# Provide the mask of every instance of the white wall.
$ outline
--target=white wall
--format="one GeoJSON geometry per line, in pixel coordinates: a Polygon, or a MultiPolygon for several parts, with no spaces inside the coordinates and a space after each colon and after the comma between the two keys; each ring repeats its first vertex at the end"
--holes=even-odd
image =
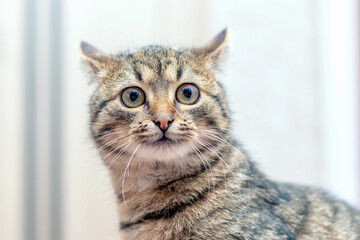
{"type": "Polygon", "coordinates": [[[319,14],[319,30],[320,66],[322,86],[322,124],[323,165],[325,172],[326,187],[336,194],[356,205],[360,208],[360,191],[359,130],[359,108],[359,94],[360,86],[359,65],[360,67],[359,54],[359,1],[345,1],[341,4],[337,1],[333,0],[329,1],[322,0],[318,2],[319,14]]]}
{"type": "Polygon", "coordinates": [[[231,50],[228,68],[228,75],[224,77],[224,81],[229,90],[230,104],[234,112],[234,128],[238,137],[248,150],[254,161],[258,162],[261,168],[272,178],[287,181],[319,185],[324,186],[323,177],[324,173],[321,163],[322,154],[321,149],[321,116],[319,112],[321,105],[321,87],[318,67],[317,32],[316,13],[314,9],[314,0],[303,1],[243,1],[224,7],[220,1],[214,1],[214,24],[216,29],[228,25],[232,28],[231,45],[231,50]]]}
{"type": "Polygon", "coordinates": [[[22,152],[23,130],[23,113],[22,103],[23,99],[22,78],[22,72],[23,68],[22,63],[22,36],[21,28],[23,21],[23,8],[18,0],[8,2],[0,1],[0,71],[1,75],[0,82],[0,239],[18,240],[22,235],[22,205],[23,201],[22,188],[23,173],[22,162],[23,156],[22,152]]]}

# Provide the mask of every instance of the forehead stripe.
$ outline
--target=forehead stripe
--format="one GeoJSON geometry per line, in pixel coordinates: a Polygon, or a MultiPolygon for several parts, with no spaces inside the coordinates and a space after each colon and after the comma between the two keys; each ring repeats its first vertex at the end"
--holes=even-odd
{"type": "Polygon", "coordinates": [[[183,73],[182,67],[179,67],[177,70],[177,80],[181,80],[180,79],[182,75],[182,71],[183,73]]]}
{"type": "Polygon", "coordinates": [[[159,61],[157,65],[157,72],[159,76],[161,75],[162,71],[162,64],[160,60],[159,61]]]}
{"type": "Polygon", "coordinates": [[[135,75],[137,79],[138,80],[141,82],[142,80],[143,82],[142,75],[138,70],[134,69],[133,68],[134,72],[135,75]]]}

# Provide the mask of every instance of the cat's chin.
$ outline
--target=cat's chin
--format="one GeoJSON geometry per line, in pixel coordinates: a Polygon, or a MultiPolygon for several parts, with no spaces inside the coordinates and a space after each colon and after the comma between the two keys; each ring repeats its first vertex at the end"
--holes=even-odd
{"type": "Polygon", "coordinates": [[[176,142],[172,140],[168,139],[160,139],[153,143],[146,144],[142,144],[142,145],[138,150],[136,154],[138,157],[149,160],[154,160],[167,162],[172,161],[178,161],[183,158],[185,158],[190,153],[194,151],[190,142],[176,142]]]}

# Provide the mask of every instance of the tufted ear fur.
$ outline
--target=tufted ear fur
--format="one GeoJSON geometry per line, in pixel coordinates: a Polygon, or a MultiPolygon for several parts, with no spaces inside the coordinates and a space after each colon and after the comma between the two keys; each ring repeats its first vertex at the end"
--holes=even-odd
{"type": "Polygon", "coordinates": [[[98,73],[105,65],[106,64],[110,62],[112,58],[111,56],[106,54],[89,44],[83,41],[79,43],[79,52],[81,57],[94,73],[98,73]]]}
{"type": "Polygon", "coordinates": [[[197,57],[203,60],[208,67],[209,68],[214,68],[218,67],[226,51],[228,39],[229,37],[229,30],[226,28],[214,37],[209,43],[204,46],[199,48],[195,48],[191,50],[197,57]]]}

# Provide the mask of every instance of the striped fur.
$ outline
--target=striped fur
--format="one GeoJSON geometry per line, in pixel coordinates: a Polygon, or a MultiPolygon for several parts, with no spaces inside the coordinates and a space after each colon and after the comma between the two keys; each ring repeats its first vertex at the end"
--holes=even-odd
{"type": "Polygon", "coordinates": [[[99,84],[90,101],[91,117],[91,131],[104,162],[109,170],[117,198],[120,221],[119,226],[123,239],[147,239],[151,240],[180,239],[335,239],[353,240],[360,239],[360,214],[343,202],[320,190],[306,187],[274,182],[266,178],[248,158],[244,150],[233,139],[229,129],[230,115],[224,91],[221,85],[215,78],[214,73],[219,68],[228,37],[226,29],[207,45],[201,48],[185,49],[176,49],[160,46],[148,46],[132,52],[125,52],[114,55],[107,55],[83,42],[80,46],[80,52],[89,70],[91,79],[99,84]],[[141,88],[146,94],[145,103],[138,108],[128,108],[119,100],[123,89],[134,86],[141,88]],[[200,99],[194,105],[185,105],[178,102],[175,96],[176,90],[184,83],[193,83],[200,89],[200,99]],[[154,121],[157,116],[164,114],[174,119],[165,134],[169,141],[165,143],[157,141],[164,135],[154,121]]]}

